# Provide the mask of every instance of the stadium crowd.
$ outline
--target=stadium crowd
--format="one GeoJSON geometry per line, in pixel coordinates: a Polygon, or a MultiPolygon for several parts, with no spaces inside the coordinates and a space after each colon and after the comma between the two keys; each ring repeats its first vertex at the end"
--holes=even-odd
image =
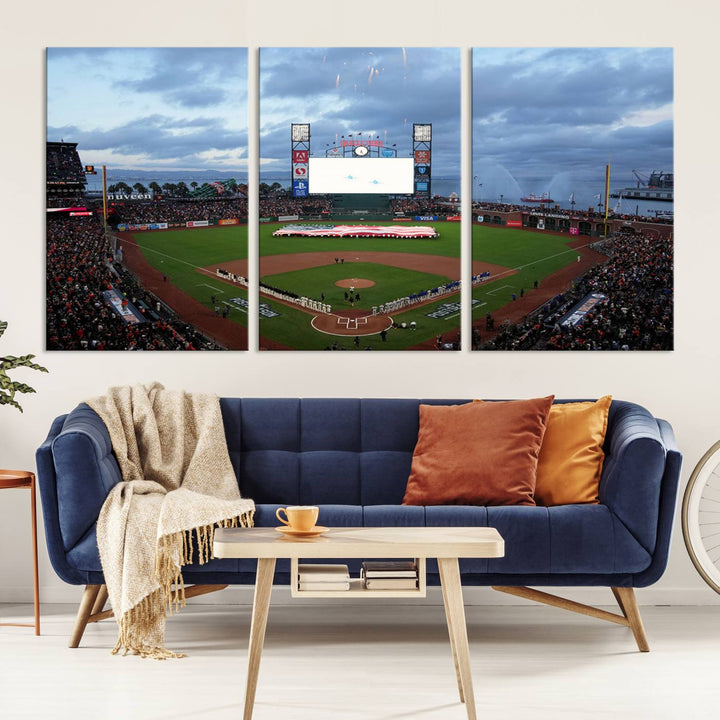
{"type": "MultiPolygon", "coordinates": [[[[121,223],[134,224],[154,223],[185,224],[185,222],[207,220],[213,224],[222,219],[236,218],[243,221],[247,221],[247,198],[237,198],[229,199],[219,198],[202,200],[157,200],[150,202],[133,202],[115,203],[111,206],[108,219],[113,224],[121,223]]],[[[97,209],[101,212],[101,206],[97,209]]]]}
{"type": "Polygon", "coordinates": [[[53,350],[215,350],[222,349],[197,332],[193,327],[174,318],[151,294],[146,292],[122,266],[113,262],[112,253],[105,240],[102,228],[96,216],[72,218],[50,214],[47,218],[46,324],[47,348],[53,350]],[[115,289],[144,316],[145,322],[128,325],[108,304],[103,293],[115,289]]]}
{"type": "Polygon", "coordinates": [[[84,185],[85,181],[85,174],[75,144],[48,143],[46,147],[46,182],[53,182],[61,181],[67,183],[79,183],[84,185]]]}
{"type": "Polygon", "coordinates": [[[474,348],[490,350],[671,350],[673,346],[673,255],[672,240],[632,234],[619,234],[605,242],[603,250],[609,257],[607,261],[590,269],[576,281],[572,289],[553,298],[535,313],[517,325],[507,324],[494,339],[484,344],[479,343],[479,332],[474,333],[474,348]],[[607,298],[598,304],[577,324],[562,325],[561,321],[573,307],[590,293],[601,293],[607,298]]]}
{"type": "MultiPolygon", "coordinates": [[[[544,212],[551,213],[555,216],[561,216],[568,219],[572,218],[587,221],[601,221],[605,218],[604,211],[597,211],[589,209],[584,210],[578,209],[572,210],[564,209],[554,206],[523,205],[519,204],[478,201],[472,201],[472,215],[477,215],[489,212],[498,212],[507,213],[514,212],[533,213],[544,212]]],[[[645,216],[630,214],[617,214],[611,210],[607,218],[618,219],[630,222],[649,222],[665,224],[674,224],[673,216],[645,216]]]]}
{"type": "Polygon", "coordinates": [[[316,217],[329,214],[332,209],[332,197],[324,195],[301,198],[294,198],[288,194],[273,193],[260,197],[259,204],[260,217],[276,217],[286,215],[292,215],[316,217]]]}
{"type": "Polygon", "coordinates": [[[395,197],[390,200],[392,211],[397,215],[455,215],[460,213],[460,208],[459,204],[452,203],[447,199],[438,197],[428,198],[400,197],[395,197]]]}

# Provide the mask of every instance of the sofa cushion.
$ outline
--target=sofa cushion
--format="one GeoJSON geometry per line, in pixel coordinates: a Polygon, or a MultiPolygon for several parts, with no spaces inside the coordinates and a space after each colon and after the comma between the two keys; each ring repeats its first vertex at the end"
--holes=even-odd
{"type": "Polygon", "coordinates": [[[604,457],[603,446],[606,433],[611,396],[606,396],[594,402],[569,403],[553,405],[550,410],[547,426],[538,461],[535,500],[536,504],[545,506],[579,503],[597,503],[604,457]]]}
{"type": "Polygon", "coordinates": [[[436,406],[420,405],[420,427],[403,504],[411,505],[461,504],[466,505],[533,505],[538,457],[553,396],[538,399],[500,402],[467,403],[459,406],[436,406]]]}
{"type": "MultiPolygon", "coordinates": [[[[495,507],[459,506],[378,506],[322,505],[318,523],[330,527],[436,526],[447,527],[472,526],[495,527],[505,540],[505,557],[492,559],[460,559],[462,573],[492,573],[497,583],[497,575],[546,574],[610,574],[639,572],[649,566],[650,555],[605,505],[572,505],[552,507],[513,506],[495,507]]],[[[66,555],[72,567],[83,572],[101,572],[94,526],[66,555]]],[[[215,559],[204,565],[192,564],[183,569],[184,575],[201,573],[208,576],[203,582],[215,582],[213,573],[240,572],[255,573],[256,559],[215,559]]],[[[275,514],[279,504],[261,504],[256,506],[255,522],[258,527],[274,527],[278,524],[275,514]]],[[[437,566],[434,560],[428,560],[428,573],[437,573],[437,566]]],[[[353,572],[358,570],[361,558],[348,562],[353,572]]],[[[278,563],[278,571],[287,571],[287,562],[278,563]]],[[[228,582],[227,578],[218,578],[216,582],[228,582]]]]}

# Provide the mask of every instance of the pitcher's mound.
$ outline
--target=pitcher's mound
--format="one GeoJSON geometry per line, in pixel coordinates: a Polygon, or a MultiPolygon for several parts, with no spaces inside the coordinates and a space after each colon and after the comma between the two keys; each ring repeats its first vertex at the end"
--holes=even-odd
{"type": "Polygon", "coordinates": [[[376,283],[372,280],[361,278],[346,278],[336,281],[335,284],[336,286],[344,288],[348,288],[352,287],[356,289],[360,288],[366,288],[374,286],[376,283]]]}

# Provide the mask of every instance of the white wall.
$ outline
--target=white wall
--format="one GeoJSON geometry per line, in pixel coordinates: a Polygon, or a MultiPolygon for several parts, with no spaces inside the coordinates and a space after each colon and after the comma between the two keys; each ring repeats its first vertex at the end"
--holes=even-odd
{"type": "MultiPolygon", "coordinates": [[[[53,418],[110,385],[157,379],[169,387],[241,396],[346,396],[527,397],[554,393],[559,397],[587,397],[607,394],[638,402],[672,423],[685,458],[681,490],[704,450],[720,436],[718,269],[720,265],[720,237],[712,225],[718,218],[720,154],[718,150],[717,47],[715,5],[708,0],[682,4],[668,0],[596,3],[533,1],[495,3],[434,1],[339,3],[327,0],[302,3],[281,0],[265,3],[236,0],[205,4],[183,0],[125,1],[116,3],[70,1],[13,3],[4,9],[0,54],[2,71],[0,206],[0,317],[11,324],[0,344],[0,353],[36,353],[52,373],[22,375],[39,393],[25,398],[25,414],[0,407],[0,467],[34,468],[34,450],[43,440],[53,418]],[[338,356],[333,353],[137,353],[44,353],[44,47],[49,46],[155,46],[312,45],[442,45],[463,47],[466,92],[469,48],[475,45],[633,45],[674,46],[676,50],[676,351],[669,353],[643,354],[469,353],[361,353],[338,356]]],[[[0,494],[0,601],[31,600],[27,493],[6,490],[0,494]]],[[[639,593],[641,602],[714,603],[719,599],[701,583],[689,562],[682,541],[678,518],[670,565],[660,584],[639,593]]],[[[75,599],[79,589],[61,584],[49,565],[42,541],[41,584],[45,601],[75,599]]],[[[464,179],[471,178],[468,160],[464,179]]],[[[468,101],[464,101],[466,130],[468,101]]]]}

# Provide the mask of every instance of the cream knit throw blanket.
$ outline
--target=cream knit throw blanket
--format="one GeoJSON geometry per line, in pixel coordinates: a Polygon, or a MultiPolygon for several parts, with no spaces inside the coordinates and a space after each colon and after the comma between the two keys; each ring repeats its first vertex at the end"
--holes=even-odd
{"type": "Polygon", "coordinates": [[[182,656],[163,647],[166,614],[184,605],[184,589],[181,572],[183,566],[196,561],[202,564],[212,557],[214,527],[251,526],[253,521],[254,503],[241,497],[228,454],[218,396],[166,390],[157,383],[148,386],[141,385],[109,388],[108,395],[87,400],[88,405],[97,412],[107,427],[123,478],[109,493],[98,518],[97,539],[105,580],[115,617],[119,626],[119,636],[113,654],[121,650],[159,659],[182,656]],[[193,557],[193,535],[196,541],[197,557],[193,557]]]}

